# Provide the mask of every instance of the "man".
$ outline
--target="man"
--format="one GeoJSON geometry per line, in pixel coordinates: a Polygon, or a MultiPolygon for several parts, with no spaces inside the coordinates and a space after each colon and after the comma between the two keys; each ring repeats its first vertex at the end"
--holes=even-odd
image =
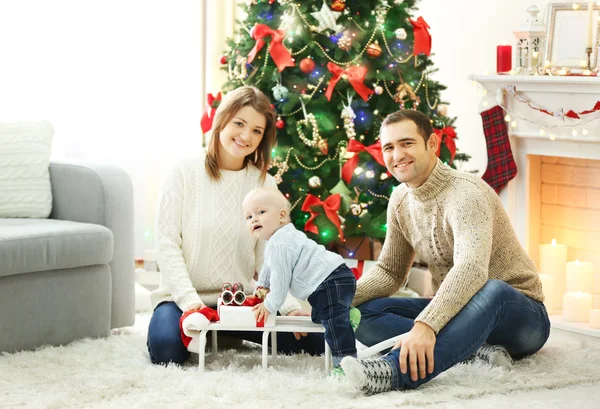
{"type": "Polygon", "coordinates": [[[359,281],[354,302],[362,312],[362,319],[356,333],[357,339],[367,346],[403,334],[390,353],[378,359],[364,360],[345,358],[341,365],[348,378],[356,387],[369,394],[398,389],[416,388],[456,364],[469,358],[485,343],[492,345],[486,352],[505,351],[509,360],[522,358],[539,350],[548,339],[550,328],[540,281],[534,265],[519,243],[496,193],[480,177],[456,171],[442,163],[436,156],[439,142],[428,117],[418,111],[402,110],[388,116],[381,125],[380,138],[386,167],[401,184],[391,195],[387,213],[387,234],[381,254],[375,267],[359,281]],[[429,266],[436,295],[432,299],[418,298],[390,298],[406,280],[415,253],[429,266]]]}

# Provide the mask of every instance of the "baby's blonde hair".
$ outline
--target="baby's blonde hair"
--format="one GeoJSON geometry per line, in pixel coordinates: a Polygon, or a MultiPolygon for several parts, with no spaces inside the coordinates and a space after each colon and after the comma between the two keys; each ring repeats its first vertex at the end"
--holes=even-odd
{"type": "Polygon", "coordinates": [[[245,206],[247,201],[256,198],[260,199],[267,201],[271,205],[273,205],[286,211],[286,222],[291,222],[291,216],[290,218],[291,208],[291,204],[279,190],[275,188],[264,187],[260,187],[254,189],[248,193],[245,197],[243,201],[243,206],[245,206]]]}

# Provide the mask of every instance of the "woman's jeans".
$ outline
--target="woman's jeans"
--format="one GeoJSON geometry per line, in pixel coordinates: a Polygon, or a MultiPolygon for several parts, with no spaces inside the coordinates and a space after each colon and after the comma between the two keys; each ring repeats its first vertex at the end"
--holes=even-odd
{"type": "MultiPolygon", "coordinates": [[[[181,364],[187,360],[190,354],[181,339],[179,324],[182,312],[174,302],[163,302],[156,307],[150,321],[147,339],[147,345],[151,361],[156,364],[166,364],[170,363],[181,364]]],[[[293,333],[281,332],[277,334],[277,348],[279,353],[288,354],[304,352],[314,355],[324,354],[324,338],[322,333],[309,333],[306,337],[302,337],[299,341],[295,339],[293,333]]],[[[228,336],[262,344],[262,332],[256,331],[226,331],[228,336]]]]}
{"type": "MultiPolygon", "coordinates": [[[[471,357],[484,342],[491,344],[504,346],[513,358],[519,359],[537,352],[546,342],[550,333],[550,324],[547,312],[543,304],[524,295],[501,280],[490,280],[437,335],[434,351],[434,371],[423,379],[412,381],[410,377],[410,365],[406,374],[400,372],[399,359],[400,349],[396,349],[381,358],[390,363],[393,371],[392,389],[412,389],[427,382],[454,365],[471,357]]],[[[382,341],[410,331],[414,324],[414,320],[429,303],[431,299],[419,298],[378,298],[366,302],[358,306],[362,314],[361,321],[356,333],[357,339],[368,347],[382,341]]]]}

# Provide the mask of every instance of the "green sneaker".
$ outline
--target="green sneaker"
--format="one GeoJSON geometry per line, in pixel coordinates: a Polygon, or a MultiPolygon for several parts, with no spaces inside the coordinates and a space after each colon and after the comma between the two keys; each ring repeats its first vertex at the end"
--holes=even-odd
{"type": "Polygon", "coordinates": [[[354,332],[358,328],[361,318],[361,313],[359,309],[354,307],[353,307],[349,309],[350,317],[350,323],[353,330],[354,332]]]}
{"type": "Polygon", "coordinates": [[[337,366],[339,367],[334,367],[329,374],[330,377],[336,378],[340,379],[339,378],[345,377],[345,374],[341,366],[337,366]]]}

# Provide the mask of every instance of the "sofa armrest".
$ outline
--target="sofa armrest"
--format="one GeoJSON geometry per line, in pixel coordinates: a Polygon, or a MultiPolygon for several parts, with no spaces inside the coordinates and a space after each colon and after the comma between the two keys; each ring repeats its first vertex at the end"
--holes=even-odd
{"type": "Polygon", "coordinates": [[[53,202],[50,218],[103,225],[112,231],[114,238],[114,256],[110,263],[112,282],[111,328],[133,325],[135,317],[134,228],[133,186],[129,175],[122,169],[113,165],[104,165],[79,162],[66,162],[50,161],[50,174],[53,202]]]}

